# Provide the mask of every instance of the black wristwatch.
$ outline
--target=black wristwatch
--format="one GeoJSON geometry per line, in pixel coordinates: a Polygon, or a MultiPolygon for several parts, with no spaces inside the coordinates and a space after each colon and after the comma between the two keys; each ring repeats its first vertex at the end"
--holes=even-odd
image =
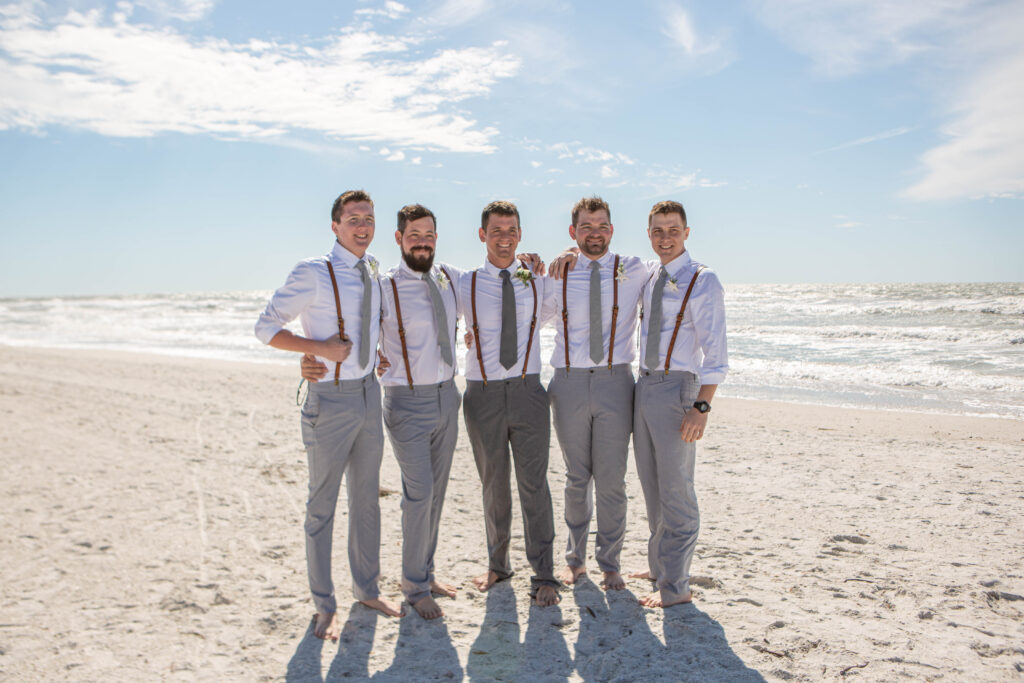
{"type": "Polygon", "coordinates": [[[693,406],[698,412],[703,413],[708,413],[711,409],[711,405],[707,401],[699,400],[694,402],[693,406]]]}

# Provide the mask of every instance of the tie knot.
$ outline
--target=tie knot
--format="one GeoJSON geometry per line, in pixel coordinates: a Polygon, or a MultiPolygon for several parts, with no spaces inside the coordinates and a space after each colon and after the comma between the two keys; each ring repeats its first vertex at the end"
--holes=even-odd
{"type": "Polygon", "coordinates": [[[600,269],[600,263],[597,261],[592,261],[590,265],[590,270],[592,271],[596,271],[600,269]]]}
{"type": "Polygon", "coordinates": [[[660,269],[659,274],[661,278],[667,278],[668,274],[667,270],[663,265],[660,269]]]}
{"type": "Polygon", "coordinates": [[[500,270],[500,275],[503,280],[510,281],[511,276],[508,270],[500,270]]]}
{"type": "Polygon", "coordinates": [[[425,281],[430,281],[430,273],[429,271],[427,272],[421,273],[420,278],[425,281]]]}

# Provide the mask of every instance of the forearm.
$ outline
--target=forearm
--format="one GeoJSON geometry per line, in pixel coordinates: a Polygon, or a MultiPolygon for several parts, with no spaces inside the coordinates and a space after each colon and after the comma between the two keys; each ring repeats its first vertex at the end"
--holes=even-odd
{"type": "Polygon", "coordinates": [[[322,342],[304,337],[293,333],[286,329],[282,329],[274,335],[268,343],[273,347],[282,350],[314,355],[322,355],[322,342]]]}
{"type": "Polygon", "coordinates": [[[705,384],[700,387],[696,400],[699,401],[705,401],[710,403],[714,395],[718,385],[716,384],[705,384]]]}

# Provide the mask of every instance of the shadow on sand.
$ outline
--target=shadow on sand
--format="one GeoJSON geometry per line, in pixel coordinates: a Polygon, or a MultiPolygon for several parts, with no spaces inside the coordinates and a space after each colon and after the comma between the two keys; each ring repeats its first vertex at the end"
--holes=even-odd
{"type": "Polygon", "coordinates": [[[285,679],[289,682],[317,682],[347,679],[352,680],[364,680],[369,678],[368,667],[369,655],[372,647],[379,613],[358,603],[353,603],[343,627],[341,635],[337,644],[338,650],[325,677],[321,672],[321,661],[324,642],[313,634],[312,620],[288,664],[285,679]]]}
{"type": "Polygon", "coordinates": [[[758,672],[748,667],[731,649],[720,624],[691,604],[674,606],[664,611],[664,644],[652,633],[646,616],[651,613],[639,604],[637,596],[628,590],[606,592],[585,577],[574,585],[573,591],[580,621],[575,651],[574,668],[585,681],[642,680],[761,682],[765,680],[758,672]],[[671,672],[670,678],[660,677],[659,672],[671,672]]]}
{"type": "Polygon", "coordinates": [[[559,630],[563,625],[563,615],[561,606],[544,607],[531,606],[524,641],[519,644],[520,630],[515,594],[509,581],[495,585],[487,593],[484,620],[468,657],[466,675],[472,681],[514,680],[519,681],[558,681],[567,679],[572,670],[572,660],[564,638],[559,630]]]}

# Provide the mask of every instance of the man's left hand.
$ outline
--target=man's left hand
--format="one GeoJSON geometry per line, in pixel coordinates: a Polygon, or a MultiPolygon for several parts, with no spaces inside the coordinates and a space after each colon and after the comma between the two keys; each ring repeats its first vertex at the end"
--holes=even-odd
{"type": "Polygon", "coordinates": [[[303,354],[301,361],[301,376],[309,382],[316,382],[323,378],[327,373],[327,366],[316,359],[315,355],[307,354],[303,354]]]}
{"type": "Polygon", "coordinates": [[[545,263],[537,253],[524,253],[522,254],[517,254],[517,259],[524,263],[531,271],[534,275],[543,276],[546,272],[546,267],[545,263]]]}
{"type": "Polygon", "coordinates": [[[691,407],[684,416],[680,429],[681,439],[686,442],[692,443],[702,438],[707,423],[708,417],[707,413],[702,413],[695,408],[691,407]]]}

